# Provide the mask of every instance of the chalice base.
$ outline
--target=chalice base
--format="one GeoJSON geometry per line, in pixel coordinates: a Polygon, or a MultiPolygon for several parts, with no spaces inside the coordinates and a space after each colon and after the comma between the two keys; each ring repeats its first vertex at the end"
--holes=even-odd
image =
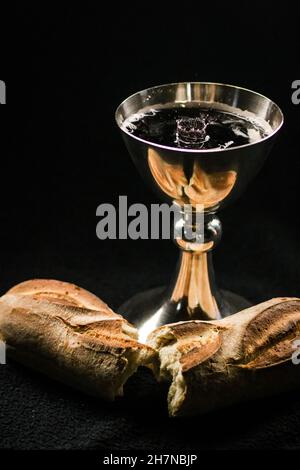
{"type": "MultiPolygon", "coordinates": [[[[129,299],[119,307],[118,312],[123,315],[126,319],[137,327],[139,331],[139,336],[141,341],[145,340],[149,333],[159,326],[180,321],[195,320],[212,320],[200,309],[196,309],[190,314],[187,307],[187,299],[183,298],[176,302],[170,300],[169,291],[166,287],[158,287],[141,292],[135,295],[129,299]]],[[[251,306],[250,302],[241,296],[226,290],[218,290],[214,296],[219,312],[219,319],[235,313],[251,306]]]]}

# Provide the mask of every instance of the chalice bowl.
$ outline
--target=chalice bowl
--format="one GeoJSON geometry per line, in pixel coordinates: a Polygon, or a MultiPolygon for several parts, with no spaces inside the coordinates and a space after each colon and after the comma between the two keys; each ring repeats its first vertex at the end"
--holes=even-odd
{"type": "Polygon", "coordinates": [[[178,207],[180,216],[175,223],[181,227],[200,227],[201,237],[187,238],[182,230],[182,236],[173,236],[180,250],[180,256],[175,275],[167,288],[160,287],[137,294],[122,305],[118,311],[138,327],[142,341],[155,327],[168,323],[192,319],[213,320],[229,315],[249,306],[249,302],[235,293],[219,290],[216,285],[211,255],[213,249],[220,240],[222,229],[218,211],[236,199],[261,167],[271,148],[275,137],[283,122],[282,112],[274,102],[258,93],[236,86],[214,83],[184,82],[153,87],[134,94],[120,104],[116,112],[116,120],[133,161],[142,176],[157,194],[163,203],[178,207]],[[187,214],[184,209],[187,205],[192,208],[187,214]]]}

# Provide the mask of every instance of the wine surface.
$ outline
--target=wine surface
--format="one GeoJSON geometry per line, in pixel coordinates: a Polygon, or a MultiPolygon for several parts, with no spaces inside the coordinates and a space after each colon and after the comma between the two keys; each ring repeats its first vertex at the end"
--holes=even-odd
{"type": "Polygon", "coordinates": [[[268,123],[264,127],[253,119],[229,112],[198,106],[165,106],[149,109],[132,115],[124,121],[123,128],[137,137],[150,142],[172,147],[191,149],[223,149],[240,146],[258,141],[270,134],[267,129],[268,123]]]}

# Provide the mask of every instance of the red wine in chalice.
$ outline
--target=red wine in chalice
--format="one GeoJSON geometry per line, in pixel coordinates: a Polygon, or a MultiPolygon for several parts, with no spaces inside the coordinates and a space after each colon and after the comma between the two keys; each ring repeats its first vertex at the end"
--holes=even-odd
{"type": "Polygon", "coordinates": [[[143,110],[138,113],[132,115],[124,121],[123,126],[126,130],[135,136],[150,142],[170,147],[192,149],[206,150],[211,149],[224,149],[241,146],[261,140],[269,134],[271,130],[269,124],[265,121],[259,120],[243,115],[237,113],[199,106],[175,106],[166,105],[143,110]]]}

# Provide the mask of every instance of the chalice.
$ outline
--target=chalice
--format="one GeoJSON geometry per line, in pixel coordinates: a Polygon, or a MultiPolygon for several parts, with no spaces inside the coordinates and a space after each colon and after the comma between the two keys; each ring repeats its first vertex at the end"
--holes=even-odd
{"type": "Polygon", "coordinates": [[[116,110],[116,120],[133,161],[141,175],[163,202],[177,206],[182,216],[178,223],[183,227],[188,224],[194,226],[197,213],[201,211],[202,239],[187,239],[184,235],[173,237],[180,250],[180,256],[175,274],[169,286],[156,288],[137,294],[122,305],[118,311],[138,327],[142,340],[152,329],[167,323],[193,319],[210,320],[219,319],[250,306],[249,302],[238,294],[218,289],[215,279],[212,261],[212,250],[220,240],[222,231],[218,211],[236,199],[262,166],[283,123],[283,114],[276,104],[261,94],[240,87],[215,83],[184,82],[153,87],[134,94],[123,101],[116,110]],[[183,209],[187,203],[193,208],[187,218],[183,209]]]}

